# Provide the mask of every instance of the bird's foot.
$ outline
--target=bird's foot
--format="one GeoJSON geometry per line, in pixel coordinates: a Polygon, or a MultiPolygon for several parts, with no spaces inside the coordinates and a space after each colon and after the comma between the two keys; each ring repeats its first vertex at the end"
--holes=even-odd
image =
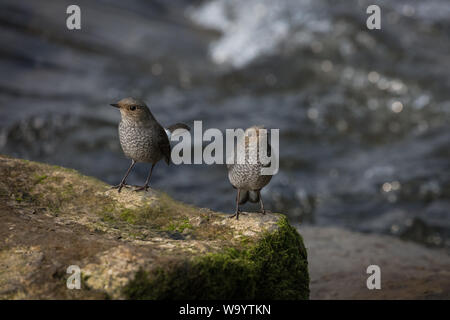
{"type": "Polygon", "coordinates": [[[229,216],[230,219],[234,218],[235,216],[237,221],[239,218],[239,214],[242,212],[239,211],[236,211],[233,215],[229,216]]]}
{"type": "Polygon", "coordinates": [[[130,185],[126,184],[123,183],[122,185],[122,183],[111,187],[110,189],[118,189],[118,193],[120,193],[122,188],[124,187],[129,188],[130,188],[130,185]]]}
{"type": "Polygon", "coordinates": [[[243,212],[239,210],[240,211],[237,211],[232,215],[229,217],[230,219],[236,217],[236,221],[237,220],[239,219],[239,215],[245,215],[247,214],[243,212]]]}
{"type": "Polygon", "coordinates": [[[259,213],[262,213],[260,214],[265,215],[267,211],[264,209],[260,210],[259,213]]]}
{"type": "Polygon", "coordinates": [[[144,191],[148,191],[149,187],[148,185],[144,185],[144,186],[139,187],[134,190],[135,192],[144,191]]]}

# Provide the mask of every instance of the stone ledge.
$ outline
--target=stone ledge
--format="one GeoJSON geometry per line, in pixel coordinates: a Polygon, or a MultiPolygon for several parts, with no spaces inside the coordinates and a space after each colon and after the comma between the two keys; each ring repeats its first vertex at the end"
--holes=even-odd
{"type": "Polygon", "coordinates": [[[0,298],[7,299],[128,299],[253,299],[307,299],[309,295],[309,282],[306,251],[301,237],[283,215],[250,213],[241,216],[240,220],[228,219],[228,215],[184,204],[174,200],[164,193],[154,190],[138,193],[125,188],[120,195],[108,185],[94,178],[81,175],[77,171],[55,166],[0,156],[0,220],[0,298]],[[82,273],[82,290],[69,290],[66,286],[67,275],[66,270],[69,265],[79,265],[82,273]]]}

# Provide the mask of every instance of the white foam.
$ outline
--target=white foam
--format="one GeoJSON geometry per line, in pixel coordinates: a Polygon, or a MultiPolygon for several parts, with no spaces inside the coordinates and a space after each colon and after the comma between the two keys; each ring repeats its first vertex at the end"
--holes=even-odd
{"type": "Polygon", "coordinates": [[[244,1],[234,0],[213,0],[197,8],[188,10],[188,16],[196,23],[207,28],[215,29],[222,32],[222,37],[210,46],[210,56],[215,63],[230,65],[236,68],[244,67],[258,57],[276,52],[286,43],[306,38],[304,33],[325,32],[330,31],[330,24],[318,5],[313,0],[285,0],[281,1],[261,0],[248,0],[244,1]]]}

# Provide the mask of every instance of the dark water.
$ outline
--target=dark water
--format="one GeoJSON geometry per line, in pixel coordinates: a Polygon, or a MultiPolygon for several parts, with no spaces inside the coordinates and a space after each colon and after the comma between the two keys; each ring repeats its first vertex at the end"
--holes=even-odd
{"type": "MultiPolygon", "coordinates": [[[[288,214],[292,220],[322,225],[338,225],[357,230],[393,234],[434,246],[450,246],[450,2],[446,0],[412,1],[339,1],[326,0],[166,1],[76,1],[82,10],[82,31],[68,31],[65,26],[66,10],[71,1],[2,1],[0,7],[0,153],[72,167],[111,183],[118,183],[128,165],[118,145],[117,126],[120,114],[108,104],[129,95],[142,97],[162,124],[203,120],[203,128],[244,128],[254,124],[280,129],[280,172],[263,192],[267,208],[288,214]],[[382,11],[382,30],[367,31],[365,10],[369,4],[378,4],[382,11]]],[[[227,212],[234,211],[234,195],[223,166],[185,165],[168,167],[160,162],[154,173],[151,184],[186,202],[227,212]]],[[[143,183],[149,166],[140,164],[130,179],[130,183],[143,183]]]]}

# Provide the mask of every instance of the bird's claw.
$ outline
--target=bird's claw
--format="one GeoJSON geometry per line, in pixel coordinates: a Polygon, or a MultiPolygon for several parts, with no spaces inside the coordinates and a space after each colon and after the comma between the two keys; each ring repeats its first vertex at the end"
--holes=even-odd
{"type": "Polygon", "coordinates": [[[239,219],[239,215],[245,215],[247,214],[241,211],[236,211],[234,214],[229,217],[230,219],[236,217],[236,221],[237,220],[239,219]]]}
{"type": "Polygon", "coordinates": [[[148,191],[149,187],[150,186],[147,185],[139,187],[134,190],[135,192],[144,191],[148,191]]]}
{"type": "Polygon", "coordinates": [[[229,216],[230,219],[234,218],[235,216],[237,221],[239,218],[240,211],[236,211],[233,215],[229,216]]]}
{"type": "Polygon", "coordinates": [[[114,186],[113,186],[109,189],[118,189],[118,193],[120,193],[122,188],[124,187],[128,188],[131,186],[127,184],[119,184],[114,186]]]}

